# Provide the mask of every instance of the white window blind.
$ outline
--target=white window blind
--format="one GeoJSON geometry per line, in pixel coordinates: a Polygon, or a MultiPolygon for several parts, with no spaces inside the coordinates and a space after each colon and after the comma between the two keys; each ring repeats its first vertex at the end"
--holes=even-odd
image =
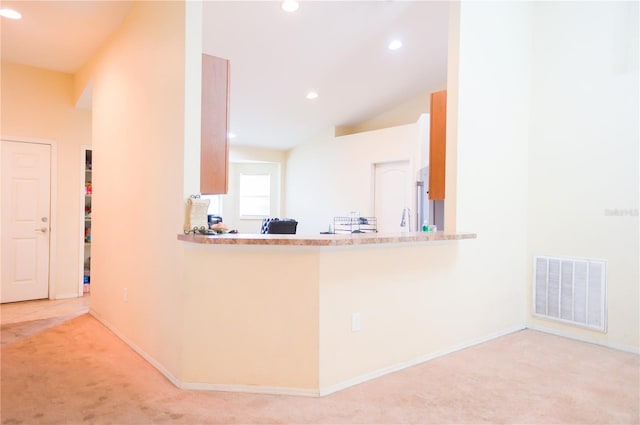
{"type": "Polygon", "coordinates": [[[270,174],[240,174],[239,195],[239,212],[241,217],[266,217],[270,215],[271,193],[271,178],[270,174]]]}

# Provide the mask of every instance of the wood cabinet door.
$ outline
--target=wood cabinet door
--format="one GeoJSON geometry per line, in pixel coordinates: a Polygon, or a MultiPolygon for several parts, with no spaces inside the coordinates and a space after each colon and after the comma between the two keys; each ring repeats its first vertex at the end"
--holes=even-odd
{"type": "Polygon", "coordinates": [[[202,54],[202,81],[201,144],[200,193],[205,194],[226,194],[228,190],[228,141],[229,119],[229,60],[202,54]]]}
{"type": "Polygon", "coordinates": [[[446,142],[446,100],[447,94],[446,90],[431,93],[430,104],[430,137],[429,160],[429,200],[444,200],[445,196],[445,176],[446,142]]]}

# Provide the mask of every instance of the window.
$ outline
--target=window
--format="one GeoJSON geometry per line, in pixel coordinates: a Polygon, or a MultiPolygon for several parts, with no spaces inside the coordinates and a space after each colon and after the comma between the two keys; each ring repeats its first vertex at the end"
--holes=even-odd
{"type": "Polygon", "coordinates": [[[271,174],[240,174],[239,195],[239,213],[241,217],[265,217],[270,215],[271,193],[271,174]]]}
{"type": "Polygon", "coordinates": [[[210,202],[207,214],[221,216],[222,214],[222,200],[220,195],[201,195],[201,198],[210,200],[210,202]]]}

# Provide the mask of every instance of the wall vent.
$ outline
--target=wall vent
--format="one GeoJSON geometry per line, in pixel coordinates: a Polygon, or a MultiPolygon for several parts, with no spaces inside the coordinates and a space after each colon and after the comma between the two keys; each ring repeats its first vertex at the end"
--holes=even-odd
{"type": "Polygon", "coordinates": [[[607,332],[607,313],[606,309],[607,303],[606,272],[607,264],[605,260],[585,259],[559,257],[537,256],[534,259],[534,283],[533,287],[534,315],[585,327],[603,332],[607,332]]]}

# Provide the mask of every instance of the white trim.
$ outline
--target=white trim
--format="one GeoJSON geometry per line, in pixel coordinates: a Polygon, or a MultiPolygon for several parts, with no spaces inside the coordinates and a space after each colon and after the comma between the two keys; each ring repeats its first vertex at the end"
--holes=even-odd
{"type": "MultiPolygon", "coordinates": [[[[599,341],[591,338],[579,336],[562,330],[558,330],[542,326],[527,324],[527,329],[533,330],[558,336],[582,342],[594,344],[608,348],[631,353],[636,354],[640,354],[640,347],[612,343],[599,341]]],[[[594,332],[598,332],[596,329],[587,329],[594,332]]]]}
{"type": "Polygon", "coordinates": [[[74,292],[75,293],[60,294],[56,295],[55,299],[58,300],[65,299],[78,298],[78,295],[74,292]]]}
{"type": "Polygon", "coordinates": [[[242,392],[262,394],[284,395],[305,396],[319,396],[318,390],[312,389],[304,389],[281,387],[260,386],[238,385],[215,384],[201,383],[183,382],[179,380],[168,370],[160,363],[134,343],[115,327],[111,325],[91,308],[88,313],[92,316],[124,342],[168,379],[172,384],[181,389],[188,390],[202,390],[232,392],[242,392]]]}
{"type": "Polygon", "coordinates": [[[424,355],[414,359],[387,367],[332,385],[318,389],[320,390],[284,387],[214,384],[191,382],[183,382],[179,380],[157,361],[120,332],[117,328],[110,325],[91,308],[89,313],[159,371],[173,384],[177,387],[184,390],[196,390],[279,395],[315,397],[322,397],[336,392],[422,363],[508,335],[525,329],[529,329],[551,334],[570,339],[602,346],[636,354],[640,354],[640,349],[636,347],[614,344],[606,344],[586,338],[579,337],[560,331],[540,327],[519,325],[479,338],[474,339],[437,352],[424,355]]]}
{"type": "Polygon", "coordinates": [[[444,350],[429,354],[356,377],[340,383],[319,389],[309,389],[285,387],[261,386],[222,384],[215,384],[192,382],[183,382],[178,379],[161,364],[120,332],[117,328],[113,327],[91,308],[89,313],[154,367],[178,388],[185,390],[196,390],[230,392],[237,392],[262,394],[316,397],[321,397],[382,376],[423,363],[430,360],[516,332],[526,329],[524,325],[512,327],[495,333],[460,344],[444,350]]]}
{"type": "Polygon", "coordinates": [[[479,338],[474,339],[452,347],[374,371],[336,384],[321,388],[319,390],[282,387],[237,385],[215,384],[187,382],[181,382],[157,361],[125,336],[116,328],[110,325],[91,308],[89,313],[154,367],[178,388],[186,390],[196,390],[281,395],[316,397],[322,397],[336,392],[428,361],[508,335],[525,329],[529,329],[587,343],[591,343],[609,348],[636,354],[640,354],[640,349],[636,347],[614,344],[606,344],[586,338],[579,337],[560,331],[534,326],[519,325],[479,338]]]}
{"type": "Polygon", "coordinates": [[[317,397],[321,395],[318,389],[309,389],[282,387],[261,386],[239,385],[216,384],[198,383],[188,383],[183,383],[179,388],[186,390],[201,390],[210,391],[233,392],[278,395],[296,396],[317,397]]]}
{"type": "MultiPolygon", "coordinates": [[[[79,273],[79,278],[80,286],[83,286],[83,276],[84,246],[80,246],[79,251],[78,265],[79,273]]],[[[82,208],[83,210],[83,200],[81,198],[79,208],[81,216],[79,220],[78,236],[84,240],[83,235],[84,218],[82,208]]],[[[81,164],[80,175],[80,185],[83,185],[85,177],[84,176],[85,166],[81,164]]],[[[85,149],[85,145],[81,145],[80,152],[83,157],[86,156],[85,149]]],[[[78,289],[78,296],[80,296],[80,291],[83,291],[83,287],[78,289]]],[[[85,197],[80,188],[81,197],[85,197]]]]}
{"type": "Polygon", "coordinates": [[[57,270],[55,265],[57,264],[57,206],[57,186],[58,188],[57,177],[58,173],[57,166],[58,162],[57,149],[57,142],[53,141],[49,141],[48,143],[51,147],[51,166],[50,170],[51,174],[50,183],[50,206],[49,229],[50,233],[49,268],[49,299],[56,299],[56,281],[57,270]]]}
{"type": "Polygon", "coordinates": [[[618,350],[636,354],[640,354],[639,347],[611,344],[604,344],[587,338],[583,338],[560,331],[534,326],[516,326],[459,344],[444,350],[422,356],[349,379],[339,383],[317,389],[242,385],[211,384],[195,382],[182,382],[175,377],[162,365],[114,327],[109,324],[92,309],[89,313],[162,374],[174,385],[180,389],[187,390],[236,392],[248,393],[313,397],[322,397],[371,380],[450,354],[526,329],[529,329],[583,342],[590,343],[618,350]]]}
{"type": "Polygon", "coordinates": [[[142,357],[161,373],[173,384],[178,388],[182,388],[182,383],[161,364],[136,344],[134,343],[115,327],[111,325],[92,309],[90,309],[89,314],[95,318],[108,329],[112,332],[138,354],[142,357]]]}
{"type": "Polygon", "coordinates": [[[57,141],[53,140],[0,135],[0,140],[12,142],[50,145],[50,190],[49,233],[49,259],[48,294],[48,299],[56,299],[55,293],[56,285],[56,268],[57,252],[56,248],[57,244],[57,165],[58,161],[57,154],[57,141]]]}
{"type": "Polygon", "coordinates": [[[333,393],[377,378],[392,373],[450,354],[506,335],[526,329],[525,325],[519,325],[479,338],[474,339],[437,352],[428,354],[400,363],[390,366],[332,385],[325,387],[320,387],[319,396],[325,396],[333,393]]]}

